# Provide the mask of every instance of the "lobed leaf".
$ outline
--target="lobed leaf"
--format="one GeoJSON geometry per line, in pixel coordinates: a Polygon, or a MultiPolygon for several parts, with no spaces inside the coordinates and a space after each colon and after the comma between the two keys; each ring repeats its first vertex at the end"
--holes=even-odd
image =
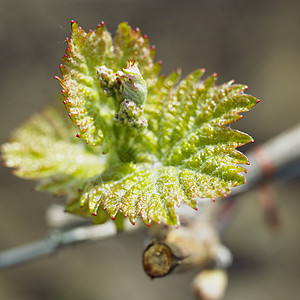
{"type": "Polygon", "coordinates": [[[88,207],[91,214],[96,215],[104,208],[113,219],[114,219],[119,209],[125,217],[129,217],[130,221],[134,224],[138,215],[140,215],[145,224],[150,225],[152,221],[172,225],[178,225],[179,221],[176,213],[176,209],[182,201],[195,209],[197,204],[196,198],[204,198],[223,197],[230,193],[230,186],[244,183],[244,177],[234,177],[236,171],[241,171],[238,167],[234,168],[223,169],[221,178],[212,172],[211,175],[190,170],[186,168],[182,169],[170,166],[164,166],[151,169],[137,170],[125,176],[121,176],[121,179],[106,182],[100,177],[97,184],[88,185],[82,194],[81,199],[81,207],[88,207]]]}
{"type": "Polygon", "coordinates": [[[69,116],[74,123],[78,126],[80,131],[78,135],[92,145],[100,145],[104,143],[108,148],[113,142],[114,137],[111,133],[112,122],[115,114],[113,99],[105,93],[99,84],[99,79],[97,73],[97,69],[104,65],[116,72],[126,67],[127,60],[136,60],[142,75],[150,86],[160,70],[160,63],[153,64],[155,49],[150,47],[148,37],[142,37],[139,29],[134,30],[126,23],[120,23],[113,45],[111,36],[107,30],[104,23],[94,31],[91,30],[87,33],[73,21],[71,27],[71,38],[67,39],[68,47],[62,61],[60,68],[62,75],[62,79],[54,77],[60,81],[63,88],[62,92],[65,99],[64,103],[69,112],[69,116]]]}
{"type": "Polygon", "coordinates": [[[48,107],[41,113],[37,113],[31,117],[31,119],[13,134],[9,143],[4,144],[1,149],[3,158],[7,166],[15,169],[14,174],[19,177],[29,179],[39,180],[39,189],[51,192],[58,195],[67,194],[76,190],[88,179],[102,172],[105,167],[102,160],[90,150],[78,139],[74,138],[72,124],[61,118],[60,114],[54,107],[48,107]]]}
{"type": "Polygon", "coordinates": [[[74,123],[78,126],[80,131],[78,135],[92,145],[98,145],[104,142],[109,143],[110,134],[108,124],[113,115],[113,102],[105,96],[99,84],[96,69],[102,65],[109,64],[113,59],[114,54],[113,49],[111,36],[107,31],[105,25],[99,27],[94,31],[85,32],[76,22],[72,22],[72,27],[71,38],[67,39],[68,47],[62,61],[60,68],[63,79],[58,78],[63,88],[62,92],[65,99],[64,104],[69,112],[69,116],[74,123]]]}
{"type": "MultiPolygon", "coordinates": [[[[147,148],[154,157],[150,168],[148,164],[141,164],[143,168],[133,169],[126,174],[118,175],[117,179],[105,181],[100,175],[100,180],[87,186],[81,198],[81,204],[88,206],[91,213],[96,215],[101,204],[113,218],[120,209],[124,216],[128,216],[133,223],[139,214],[145,223],[160,222],[171,225],[178,225],[178,220],[175,209],[183,202],[195,208],[197,198],[207,198],[224,197],[229,194],[231,187],[243,184],[246,178],[240,173],[245,172],[245,168],[239,165],[248,163],[247,158],[240,152],[235,149],[253,140],[250,136],[227,126],[241,118],[240,113],[248,110],[257,103],[257,98],[242,93],[247,87],[242,85],[235,85],[231,82],[215,87],[216,75],[211,76],[204,82],[199,81],[204,71],[199,69],[177,84],[179,73],[175,72],[166,78],[160,77],[149,91],[150,99],[145,106],[145,113],[149,120],[148,130],[137,136],[133,148],[133,153],[139,154],[142,162],[147,148]]],[[[137,163],[139,156],[134,156],[137,163]]]]}
{"type": "Polygon", "coordinates": [[[115,49],[115,58],[114,62],[118,70],[125,68],[128,60],[135,60],[138,64],[142,75],[147,82],[150,83],[149,79],[153,79],[157,76],[159,72],[161,67],[161,63],[159,62],[155,64],[153,63],[155,52],[155,46],[150,47],[149,40],[146,34],[143,38],[140,28],[133,29],[125,22],[119,24],[117,34],[116,34],[114,43],[115,49]]]}
{"type": "MultiPolygon", "coordinates": [[[[180,69],[167,76],[159,76],[161,62],[154,63],[155,47],[149,45],[148,36],[142,36],[140,29],[133,30],[127,23],[121,23],[113,40],[104,23],[94,31],[86,32],[72,20],[70,39],[67,39],[68,47],[60,65],[62,78],[57,78],[63,88],[64,103],[74,124],[78,126],[80,139],[74,139],[75,129],[62,119],[56,110],[48,108],[42,113],[36,115],[13,135],[11,142],[2,146],[3,157],[7,166],[15,168],[16,176],[39,180],[39,188],[57,194],[67,194],[71,200],[67,207],[67,211],[83,215],[92,214],[96,223],[104,222],[107,217],[104,208],[113,219],[120,215],[119,211],[133,223],[139,215],[145,223],[160,222],[170,225],[179,225],[176,209],[183,202],[197,209],[197,199],[223,197],[230,194],[230,188],[245,183],[243,165],[248,163],[247,159],[237,148],[253,140],[250,136],[237,130],[231,129],[229,125],[241,118],[241,113],[250,110],[257,102],[256,98],[244,93],[246,86],[236,84],[232,81],[216,87],[216,74],[202,81],[203,69],[199,69],[180,81],[180,69]],[[93,149],[89,145],[102,146],[101,151],[108,155],[100,155],[100,146],[93,149]]],[[[118,227],[122,227],[123,217],[118,217],[118,227]]]]}

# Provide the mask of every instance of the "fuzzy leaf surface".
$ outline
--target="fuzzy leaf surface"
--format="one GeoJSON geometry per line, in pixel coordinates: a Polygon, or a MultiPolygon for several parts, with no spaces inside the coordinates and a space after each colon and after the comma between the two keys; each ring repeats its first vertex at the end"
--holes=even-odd
{"type": "Polygon", "coordinates": [[[60,112],[52,107],[47,107],[43,112],[34,114],[31,119],[13,134],[9,143],[2,145],[2,156],[5,162],[6,166],[14,168],[14,174],[21,178],[38,180],[39,184],[38,189],[43,190],[59,195],[71,194],[79,188],[87,179],[96,175],[102,172],[104,168],[104,164],[95,153],[90,150],[82,141],[74,137],[74,129],[71,123],[66,119],[62,118],[60,112]]]}
{"type": "Polygon", "coordinates": [[[69,116],[74,123],[79,127],[79,134],[81,138],[94,145],[98,145],[104,142],[104,137],[107,129],[107,125],[104,116],[112,114],[111,103],[104,97],[99,85],[97,77],[96,68],[107,63],[112,59],[113,53],[112,40],[110,35],[104,26],[99,26],[95,31],[85,32],[76,22],[72,22],[70,39],[67,39],[68,47],[62,61],[60,67],[63,79],[59,79],[63,88],[62,92],[65,98],[65,106],[69,112],[69,116]]]}
{"type": "Polygon", "coordinates": [[[128,60],[134,59],[139,66],[141,73],[150,86],[160,70],[160,63],[154,64],[153,61],[155,51],[151,48],[147,37],[143,37],[139,29],[134,30],[126,23],[121,23],[118,28],[114,43],[104,23],[94,31],[85,32],[76,22],[72,22],[71,29],[71,38],[67,39],[68,47],[62,61],[60,68],[62,75],[62,79],[56,77],[60,82],[63,88],[62,92],[65,98],[64,102],[71,119],[79,128],[79,136],[92,145],[99,145],[103,144],[109,149],[114,140],[114,136],[111,131],[112,127],[112,121],[115,114],[113,100],[111,96],[106,95],[100,87],[96,69],[104,65],[115,72],[125,68],[128,60]]]}
{"type": "Polygon", "coordinates": [[[257,102],[256,98],[244,93],[246,86],[230,82],[217,86],[215,74],[203,81],[204,68],[197,70],[182,80],[179,69],[167,76],[159,76],[161,63],[154,63],[155,47],[150,46],[148,37],[142,35],[140,29],[133,30],[127,23],[121,23],[114,38],[108,32],[104,23],[94,31],[86,32],[73,21],[71,27],[71,36],[67,41],[68,47],[60,65],[62,78],[55,77],[60,81],[65,106],[73,123],[78,127],[77,131],[51,107],[36,115],[13,135],[11,141],[2,147],[3,158],[8,166],[14,168],[16,175],[24,178],[40,180],[39,188],[60,195],[67,195],[70,200],[66,211],[82,215],[92,214],[96,223],[103,223],[107,217],[103,209],[113,218],[118,218],[118,226],[122,227],[121,213],[133,223],[139,215],[145,223],[160,222],[170,225],[179,225],[176,209],[182,202],[197,208],[197,199],[223,197],[230,194],[230,189],[245,182],[243,165],[248,163],[247,159],[237,148],[253,140],[250,136],[237,130],[231,129],[229,125],[241,119],[241,113],[250,110],[257,102]]]}
{"type": "Polygon", "coordinates": [[[229,194],[231,187],[243,184],[245,180],[242,174],[246,169],[238,164],[248,164],[247,158],[240,152],[236,148],[249,142],[253,139],[248,135],[239,131],[231,129],[228,125],[236,121],[242,117],[239,113],[247,111],[257,103],[257,98],[244,94],[246,86],[236,85],[232,82],[219,86],[215,86],[216,79],[214,75],[210,77],[205,81],[200,80],[204,70],[197,70],[178,83],[179,77],[179,72],[175,72],[166,78],[160,77],[152,88],[158,94],[150,93],[152,102],[148,101],[145,106],[145,113],[149,122],[148,129],[134,139],[129,149],[133,149],[131,158],[135,160],[136,164],[123,164],[121,173],[116,167],[111,178],[101,176],[95,181],[88,184],[81,198],[81,206],[87,205],[92,214],[97,214],[100,203],[113,219],[119,210],[134,223],[139,214],[147,225],[153,221],[173,225],[178,225],[178,218],[175,210],[183,201],[196,209],[197,198],[209,198],[224,197],[229,194]],[[145,161],[147,156],[152,158],[152,164],[145,161]],[[149,151],[147,155],[145,148],[149,151]]]}

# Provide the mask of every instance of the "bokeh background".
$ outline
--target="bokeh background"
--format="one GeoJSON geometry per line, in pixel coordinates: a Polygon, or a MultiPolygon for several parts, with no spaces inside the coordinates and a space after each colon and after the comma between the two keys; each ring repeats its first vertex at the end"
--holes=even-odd
{"type": "MultiPolygon", "coordinates": [[[[113,34],[121,21],[128,21],[132,27],[140,27],[143,32],[157,48],[156,58],[163,60],[163,72],[168,73],[178,67],[182,67],[184,76],[196,68],[205,67],[208,75],[216,71],[219,75],[219,84],[232,79],[250,86],[249,92],[261,99],[261,103],[239,121],[238,128],[251,134],[258,144],[262,143],[299,122],[300,104],[299,94],[300,66],[300,2],[289,0],[282,1],[272,0],[130,0],[126,1],[116,0],[26,0],[0,0],[0,144],[8,140],[10,132],[28,119],[30,115],[55,99],[60,90],[58,83],[52,77],[59,74],[58,66],[66,47],[65,38],[70,34],[70,20],[75,19],[85,30],[94,29],[103,19],[113,34]]],[[[51,256],[10,269],[0,271],[0,299],[16,300],[43,299],[108,299],[195,299],[189,288],[195,271],[184,274],[175,274],[163,279],[149,280],[143,272],[141,264],[141,252],[143,248],[143,237],[139,235],[130,235],[99,242],[71,247],[51,256]]],[[[299,299],[300,289],[300,265],[299,261],[300,245],[300,221],[299,180],[271,184],[278,202],[281,226],[276,232],[268,229],[264,221],[258,202],[257,190],[241,196],[239,210],[233,222],[225,234],[223,241],[234,253],[234,265],[229,269],[230,281],[225,300],[254,299],[272,300],[299,299]]],[[[10,170],[0,166],[0,251],[45,237],[48,233],[44,218],[46,209],[52,203],[61,201],[43,193],[33,192],[34,183],[13,177],[10,170]]]]}

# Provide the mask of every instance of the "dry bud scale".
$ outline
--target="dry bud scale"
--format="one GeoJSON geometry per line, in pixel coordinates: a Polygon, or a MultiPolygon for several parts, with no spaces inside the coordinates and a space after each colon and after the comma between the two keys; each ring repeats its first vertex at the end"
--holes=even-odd
{"type": "Polygon", "coordinates": [[[109,216],[121,224],[125,216],[133,223],[139,215],[147,226],[152,222],[179,225],[176,209],[183,202],[197,209],[197,199],[223,197],[230,194],[230,188],[246,182],[242,173],[246,171],[242,165],[248,163],[247,158],[235,148],[252,141],[250,136],[227,126],[243,117],[239,113],[250,110],[258,101],[255,97],[245,94],[246,85],[235,85],[233,81],[217,86],[215,73],[203,81],[203,68],[180,80],[180,69],[167,76],[160,76],[161,62],[154,62],[155,47],[150,45],[148,37],[142,35],[140,29],[133,30],[127,23],[121,23],[113,40],[104,23],[86,33],[75,21],[71,23],[71,37],[66,39],[68,45],[60,67],[62,78],[56,77],[62,86],[63,102],[73,125],[65,119],[66,115],[51,107],[44,112],[36,115],[13,135],[10,142],[2,146],[2,155],[7,166],[14,168],[16,176],[39,180],[39,189],[68,197],[67,211],[92,217],[96,223],[105,222],[109,216]]]}

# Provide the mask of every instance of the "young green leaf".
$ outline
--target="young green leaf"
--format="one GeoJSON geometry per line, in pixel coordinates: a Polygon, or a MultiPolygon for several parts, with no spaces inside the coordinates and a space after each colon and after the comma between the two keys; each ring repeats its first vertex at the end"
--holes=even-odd
{"type": "Polygon", "coordinates": [[[229,125],[243,117],[239,114],[250,110],[258,101],[255,97],[245,94],[246,86],[236,84],[232,81],[216,87],[216,74],[203,81],[204,68],[197,70],[180,81],[180,69],[167,76],[159,76],[161,62],[154,63],[155,48],[150,46],[148,36],[142,36],[140,29],[133,30],[127,23],[121,23],[113,41],[104,23],[94,31],[86,32],[72,20],[70,39],[67,39],[68,47],[60,65],[62,79],[57,77],[63,88],[64,103],[74,124],[79,127],[78,139],[74,138],[73,129],[61,119],[58,112],[49,107],[44,113],[35,115],[29,122],[14,134],[11,141],[2,147],[3,157],[9,167],[15,167],[17,176],[40,180],[40,189],[59,194],[67,194],[70,200],[67,211],[82,215],[90,214],[95,216],[94,222],[100,223],[105,221],[107,216],[103,209],[113,218],[118,217],[118,227],[123,227],[119,211],[133,223],[139,215],[145,223],[160,222],[170,225],[179,225],[176,209],[183,202],[197,209],[197,199],[223,197],[230,194],[230,188],[245,183],[243,165],[248,163],[247,157],[235,149],[253,140],[250,136],[237,130],[230,129],[229,125]]]}
{"type": "Polygon", "coordinates": [[[141,33],[139,29],[135,31],[126,23],[120,23],[115,39],[115,48],[113,47],[111,36],[108,32],[104,23],[94,31],[85,32],[76,22],[72,21],[71,30],[72,28],[71,37],[67,39],[68,47],[62,61],[60,68],[62,75],[62,79],[54,77],[60,81],[63,88],[62,92],[65,98],[64,102],[71,119],[79,128],[79,136],[92,145],[99,145],[104,144],[106,151],[109,149],[114,140],[114,136],[111,133],[111,123],[115,114],[114,100],[103,89],[99,83],[98,69],[103,66],[110,69],[115,73],[122,70],[126,73],[127,60],[135,60],[138,65],[142,75],[147,80],[149,85],[158,73],[160,69],[160,63],[154,64],[153,61],[155,51],[151,48],[147,37],[142,37],[141,33]]]}
{"type": "Polygon", "coordinates": [[[81,140],[75,138],[74,129],[68,120],[63,119],[57,109],[48,106],[42,113],[37,113],[31,117],[31,119],[13,134],[9,143],[2,145],[2,156],[7,166],[15,169],[14,174],[22,178],[38,180],[39,184],[38,189],[43,190],[59,195],[67,195],[72,194],[88,179],[102,172],[105,167],[105,162],[85,145],[81,140]]]}
{"type": "Polygon", "coordinates": [[[117,33],[115,37],[114,45],[115,49],[115,57],[114,62],[117,69],[119,70],[126,67],[128,60],[135,60],[138,64],[141,71],[142,75],[147,82],[150,83],[151,79],[155,79],[159,72],[161,67],[161,62],[155,63],[153,62],[155,53],[155,47],[153,46],[150,47],[149,40],[146,35],[143,37],[139,28],[137,28],[134,30],[125,22],[119,24],[117,33]]]}
{"type": "Polygon", "coordinates": [[[113,103],[105,96],[99,85],[97,73],[97,68],[110,62],[114,56],[111,36],[107,31],[105,25],[99,27],[94,31],[85,32],[76,22],[72,22],[72,31],[70,40],[67,38],[68,47],[62,61],[60,68],[63,78],[59,80],[63,88],[62,92],[65,98],[64,104],[69,112],[69,116],[74,123],[80,128],[79,136],[93,145],[98,145],[103,143],[105,138],[109,139],[109,133],[107,128],[106,115],[111,116],[113,113],[113,103]]]}
{"type": "MultiPolygon", "coordinates": [[[[153,221],[174,225],[178,224],[176,209],[183,201],[196,209],[197,198],[209,198],[224,197],[230,193],[230,188],[245,183],[245,178],[240,173],[245,172],[245,168],[237,164],[248,164],[247,158],[235,148],[250,142],[252,138],[247,134],[231,129],[227,125],[241,118],[240,113],[248,110],[257,103],[257,98],[242,93],[247,86],[235,85],[231,82],[215,88],[215,75],[203,82],[198,82],[204,70],[199,70],[190,75],[177,86],[173,85],[177,79],[176,73],[172,74],[173,82],[168,77],[169,94],[163,95],[157,94],[158,98],[165,100],[146,104],[145,109],[149,121],[149,129],[137,136],[134,143],[146,146],[148,140],[148,150],[152,149],[153,160],[151,165],[144,163],[136,164],[137,168],[121,174],[115,169],[114,178],[107,180],[100,176],[97,181],[87,186],[81,198],[81,205],[88,205],[91,213],[96,215],[100,204],[107,210],[111,217],[115,216],[119,209],[134,223],[137,216],[141,216],[146,225],[153,221]],[[151,135],[150,128],[155,139],[147,138],[151,135]]],[[[142,161],[145,150],[136,147],[135,153],[140,154],[142,161]]],[[[161,79],[156,82],[159,87],[163,85],[161,79]]]]}

